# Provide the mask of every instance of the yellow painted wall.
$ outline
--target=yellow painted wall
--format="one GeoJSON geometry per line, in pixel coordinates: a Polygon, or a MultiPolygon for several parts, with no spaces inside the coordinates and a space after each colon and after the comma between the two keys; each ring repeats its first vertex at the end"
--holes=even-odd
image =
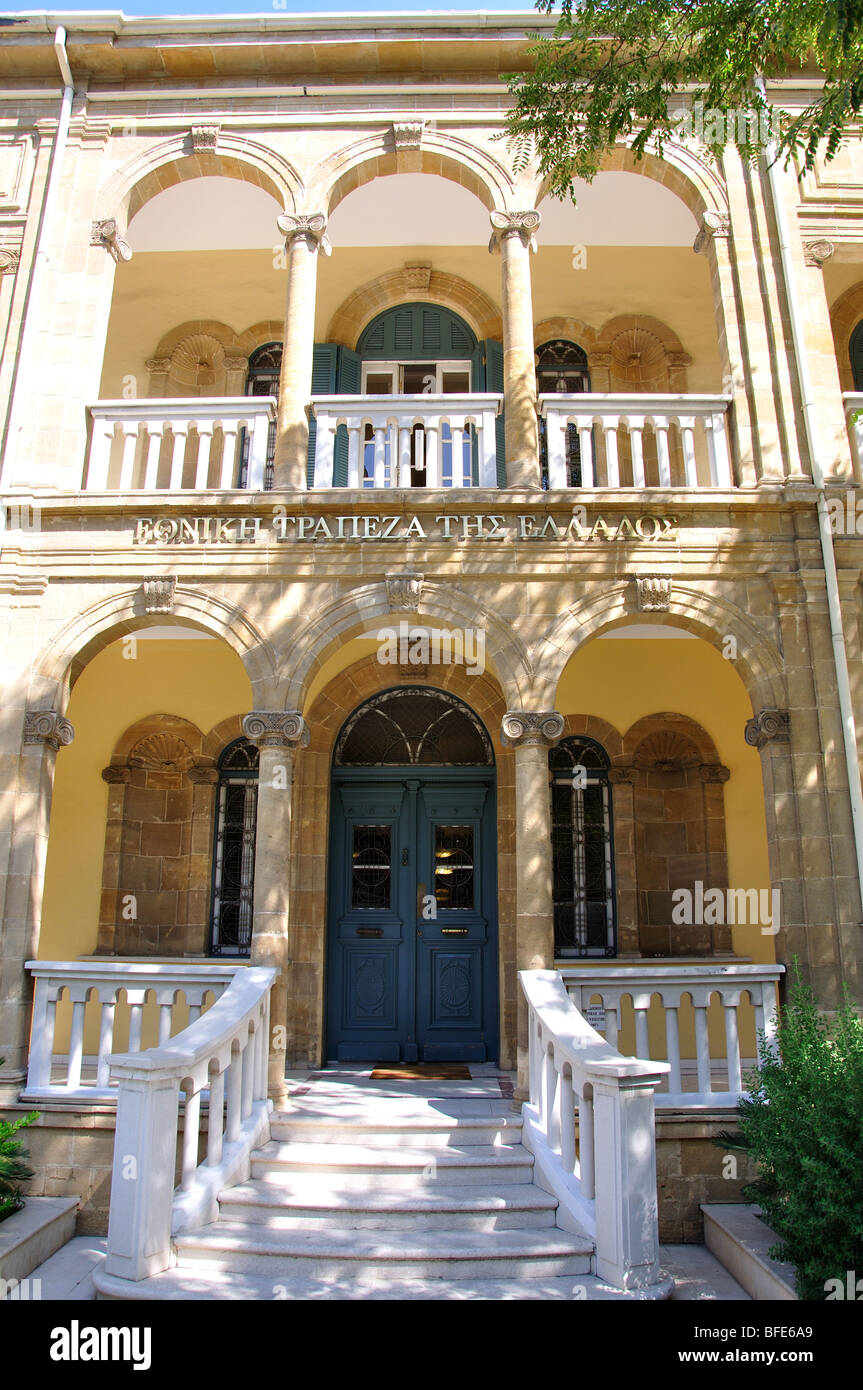
{"type": "Polygon", "coordinates": [[[193,721],[205,734],[222,720],[253,709],[251,686],[238,655],[219,640],[138,640],[135,660],[123,659],[123,642],[113,643],[94,658],[76,682],[67,713],[75,729],[75,742],[58,753],[49,839],[39,958],[67,960],[91,953],[96,945],[105,835],[108,788],[101,776],[121,735],[133,723],[154,713],[171,713],[193,721]]]}

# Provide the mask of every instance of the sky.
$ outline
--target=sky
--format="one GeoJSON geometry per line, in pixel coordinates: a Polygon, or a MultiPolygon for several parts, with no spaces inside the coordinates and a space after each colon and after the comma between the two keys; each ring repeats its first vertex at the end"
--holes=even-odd
{"type": "MultiPolygon", "coordinates": [[[[266,3],[261,0],[243,3],[243,0],[120,0],[113,4],[98,4],[91,0],[73,0],[67,4],[61,1],[49,13],[88,11],[121,12],[128,16],[154,16],[208,14],[261,14],[366,13],[370,12],[405,13],[475,11],[503,12],[510,11],[528,12],[532,9],[531,0],[443,0],[439,3],[406,3],[402,0],[361,0],[350,5],[344,0],[285,0],[284,4],[266,3]]],[[[8,9],[6,13],[44,12],[45,7],[25,5],[8,9]]]]}

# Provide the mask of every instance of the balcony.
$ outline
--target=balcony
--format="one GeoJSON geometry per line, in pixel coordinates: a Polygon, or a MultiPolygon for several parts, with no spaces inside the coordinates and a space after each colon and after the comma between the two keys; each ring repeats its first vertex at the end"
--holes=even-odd
{"type": "MultiPolygon", "coordinates": [[[[316,396],[311,402],[314,437],[312,485],[315,489],[460,488],[497,489],[502,400],[498,393],[475,394],[316,396]]],[[[548,485],[551,489],[645,487],[702,489],[733,487],[726,395],[582,394],[541,395],[538,408],[547,438],[548,485]]],[[[111,400],[89,406],[92,433],[84,485],[90,491],[262,490],[270,486],[276,411],[274,397],[251,396],[234,398],[111,400]]]]}

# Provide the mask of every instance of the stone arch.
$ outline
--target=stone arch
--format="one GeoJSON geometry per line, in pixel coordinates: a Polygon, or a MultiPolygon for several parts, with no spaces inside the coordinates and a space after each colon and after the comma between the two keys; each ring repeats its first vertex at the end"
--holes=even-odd
{"type": "Polygon", "coordinates": [[[256,349],[272,342],[282,342],[284,337],[284,320],[263,320],[245,329],[237,338],[237,353],[248,359],[256,349]]]}
{"type": "Polygon", "coordinates": [[[417,626],[427,618],[443,626],[480,629],[485,632],[488,644],[486,654],[495,671],[510,707],[530,706],[533,672],[525,647],[506,621],[454,586],[438,582],[425,582],[417,610],[392,609],[388,602],[386,581],[381,580],[348,591],[310,617],[301,637],[282,652],[279,670],[285,681],[284,708],[303,709],[306,692],[315,674],[335,651],[353,637],[361,636],[371,628],[396,626],[404,618],[417,626]]]}
{"type": "Polygon", "coordinates": [[[429,266],[422,268],[428,273],[421,276],[410,273],[418,268],[406,264],[402,269],[391,271],[363,285],[346,298],[333,316],[327,329],[326,340],[354,349],[363,330],[381,310],[404,303],[419,301],[443,305],[464,317],[480,341],[488,338],[500,340],[502,336],[502,321],[499,309],[489,297],[462,277],[436,271],[429,266]]]}
{"type": "Polygon", "coordinates": [[[228,745],[240,738],[244,737],[241,715],[235,715],[222,720],[205,735],[202,746],[203,755],[212,760],[213,764],[217,764],[221,754],[228,745]]]}
{"type": "MultiPolygon", "coordinates": [[[[628,145],[618,145],[604,156],[600,172],[621,172],[637,174],[664,185],[680,199],[699,222],[706,211],[728,214],[728,201],[724,182],[717,168],[703,159],[687,145],[673,141],[665,145],[663,158],[647,152],[637,161],[628,145]]],[[[538,207],[549,190],[549,179],[543,176],[537,185],[534,206],[538,207]]]]}
{"type": "Polygon", "coordinates": [[[597,330],[583,321],[570,317],[553,317],[538,322],[534,328],[534,342],[536,349],[548,342],[560,339],[575,343],[586,351],[589,359],[597,339],[597,330]]]}
{"type": "Polygon", "coordinates": [[[320,1065],[324,1030],[324,986],[331,771],[334,743],[346,719],[368,698],[390,687],[406,684],[442,689],[462,699],[486,726],[495,754],[499,853],[498,888],[501,1067],[513,1066],[516,1031],[516,905],[514,867],[515,823],[515,756],[512,748],[503,745],[501,725],[507,702],[499,684],[489,673],[468,677],[460,667],[431,669],[428,674],[394,679],[395,668],[380,665],[374,656],[366,656],[333,677],[318,694],[306,715],[311,741],[295,759],[294,770],[291,857],[294,868],[291,898],[291,953],[293,977],[302,991],[303,1007],[293,1009],[294,1031],[288,1042],[288,1062],[297,1065],[320,1065]]]}
{"type": "Polygon", "coordinates": [[[673,580],[668,613],[641,612],[637,607],[636,586],[631,580],[620,581],[601,594],[584,596],[560,615],[530,653],[541,707],[553,709],[560,677],[569,660],[584,643],[603,632],[634,622],[674,626],[686,629],[720,650],[728,637],[736,639],[737,657],[734,663],[755,711],[763,707],[787,707],[787,691],[783,662],[774,641],[739,607],[718,595],[690,587],[673,580]]]}
{"type": "Polygon", "coordinates": [[[81,672],[97,653],[118,639],[146,627],[176,624],[194,627],[222,639],[240,658],[252,685],[256,708],[274,708],[276,659],[272,645],[244,611],[214,595],[176,585],[171,613],[145,613],[141,586],[99,599],[63,626],[49,642],[36,663],[31,689],[31,708],[53,709],[60,713],[65,711],[72,688],[81,672]]]}
{"type": "Polygon", "coordinates": [[[503,163],[479,147],[459,137],[434,131],[423,131],[419,145],[397,146],[394,128],[390,127],[345,146],[326,157],[311,174],[305,205],[312,211],[324,211],[329,217],[343,198],[374,178],[399,173],[427,173],[447,178],[471,191],[489,211],[506,208],[514,189],[513,182],[503,163]]]}
{"type": "Polygon", "coordinates": [[[855,388],[849,353],[850,341],[854,329],[863,318],[863,280],[847,289],[830,308],[830,317],[841,389],[853,392],[855,388]]]}
{"type": "MultiPolygon", "coordinates": [[[[151,199],[175,184],[202,177],[229,177],[258,186],[271,195],[280,207],[289,212],[295,211],[301,196],[302,181],[295,167],[281,155],[261,143],[242,136],[219,132],[215,148],[195,150],[192,136],[190,132],[176,134],[134,155],[112,174],[100,193],[98,203],[101,216],[116,218],[123,231],[137,212],[151,199]]],[[[274,242],[278,234],[274,227],[274,242]]]]}

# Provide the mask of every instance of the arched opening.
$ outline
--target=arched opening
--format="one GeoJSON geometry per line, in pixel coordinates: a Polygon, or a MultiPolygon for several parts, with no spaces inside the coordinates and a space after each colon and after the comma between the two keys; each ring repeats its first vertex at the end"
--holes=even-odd
{"type": "Polygon", "coordinates": [[[552,852],[555,958],[564,959],[591,956],[613,956],[616,950],[616,910],[612,792],[609,779],[610,761],[607,751],[597,740],[585,737],[569,737],[549,751],[549,771],[551,794],[552,852]]]}
{"type": "Polygon", "coordinates": [[[219,756],[217,793],[214,823],[213,880],[210,928],[210,955],[249,956],[251,947],[254,906],[254,877],[258,789],[259,750],[244,737],[232,741],[219,756]]]}
{"type": "Polygon", "coordinates": [[[863,391],[863,318],[857,324],[852,333],[849,342],[849,354],[853,383],[853,389],[858,392],[863,391]]]}
{"type": "MultiPolygon", "coordinates": [[[[566,339],[559,338],[540,344],[535,352],[537,396],[548,393],[567,394],[589,392],[591,388],[588,355],[582,346],[566,339]]],[[[567,486],[576,487],[582,486],[581,448],[577,427],[571,423],[566,429],[565,452],[567,486]]],[[[549,486],[548,467],[547,421],[540,417],[540,458],[542,485],[546,490],[549,486]]]]}
{"type": "MultiPolygon", "coordinates": [[[[282,342],[269,342],[256,349],[249,357],[245,388],[245,395],[272,397],[278,401],[282,358],[282,342]]],[[[272,490],[276,439],[276,426],[274,420],[268,427],[264,473],[264,490],[272,490]]],[[[250,442],[247,431],[243,430],[239,450],[239,470],[237,484],[239,488],[246,488],[248,484],[248,469],[250,442]]]]}
{"type": "Polygon", "coordinates": [[[415,686],[387,690],[371,697],[349,716],[335,741],[333,751],[329,871],[326,1056],[333,1061],[495,1061],[498,1055],[496,830],[494,753],[484,723],[456,696],[433,687],[415,686]]]}

